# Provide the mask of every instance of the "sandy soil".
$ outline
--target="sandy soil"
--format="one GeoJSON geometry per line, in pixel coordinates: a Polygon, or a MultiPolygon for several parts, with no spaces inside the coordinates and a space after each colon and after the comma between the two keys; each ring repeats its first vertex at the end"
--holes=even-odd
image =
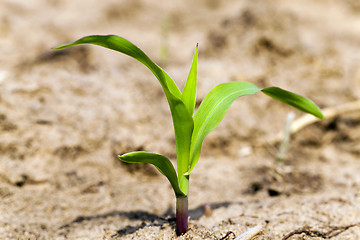
{"type": "MultiPolygon", "coordinates": [[[[62,51],[50,50],[55,46],[92,34],[118,34],[135,43],[164,68],[182,87],[187,76],[195,46],[199,42],[198,101],[215,85],[229,81],[249,81],[261,87],[276,85],[311,98],[322,108],[330,108],[358,100],[360,96],[359,52],[360,48],[360,4],[355,0],[320,0],[316,1],[262,0],[227,1],[205,0],[164,1],[140,0],[77,1],[41,0],[1,0],[0,8],[0,239],[176,239],[174,228],[174,196],[168,181],[149,165],[127,165],[117,161],[116,155],[130,151],[143,150],[161,153],[175,161],[175,145],[169,110],[160,86],[150,72],[137,62],[121,54],[93,46],[76,47],[62,51]]],[[[276,136],[284,128],[287,114],[293,110],[298,118],[301,113],[259,94],[236,100],[219,126],[204,142],[201,158],[191,177],[190,194],[190,230],[178,239],[234,239],[255,226],[261,229],[258,235],[244,239],[360,239],[360,111],[353,110],[308,126],[293,135],[286,162],[281,163],[276,160],[279,149],[276,136]]]]}

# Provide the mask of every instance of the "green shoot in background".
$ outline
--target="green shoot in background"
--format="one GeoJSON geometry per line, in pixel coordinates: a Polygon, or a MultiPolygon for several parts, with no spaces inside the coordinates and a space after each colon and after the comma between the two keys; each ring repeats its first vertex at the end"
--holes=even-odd
{"type": "Polygon", "coordinates": [[[72,43],[59,46],[54,49],[61,49],[81,44],[92,44],[97,45],[120,52],[137,60],[150,69],[158,80],[162,87],[169,105],[172,117],[175,134],[177,158],[177,172],[168,158],[161,155],[149,152],[133,152],[118,156],[119,160],[129,163],[149,163],[154,165],[169,181],[174,191],[176,199],[176,228],[177,236],[187,232],[188,215],[189,177],[199,159],[200,155],[201,146],[205,137],[218,126],[232,103],[236,98],[246,95],[250,95],[261,92],[273,98],[319,118],[323,118],[321,111],[313,102],[301,96],[277,87],[270,87],[261,89],[248,82],[231,82],[220,84],[212,89],[203,100],[195,113],[197,78],[197,66],[198,46],[196,46],[190,71],[182,93],[179,89],[171,77],[161,68],[156,64],[139,48],[127,40],[119,36],[113,35],[92,35],[80,39],[72,43]]]}

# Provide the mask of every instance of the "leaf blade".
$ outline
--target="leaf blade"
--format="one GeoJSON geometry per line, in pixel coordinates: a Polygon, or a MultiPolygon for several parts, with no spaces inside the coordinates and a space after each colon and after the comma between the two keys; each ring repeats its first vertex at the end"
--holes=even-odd
{"type": "Polygon", "coordinates": [[[141,151],[137,152],[132,152],[121,155],[118,155],[119,160],[129,163],[148,163],[154,165],[169,181],[173,188],[174,192],[177,197],[180,196],[185,196],[185,195],[180,189],[178,184],[178,180],[175,169],[174,168],[169,159],[162,155],[148,152],[144,152],[141,151]]]}
{"type": "Polygon", "coordinates": [[[278,87],[269,87],[267,88],[261,89],[262,92],[267,95],[279,101],[294,107],[302,111],[313,115],[321,119],[325,119],[321,111],[317,105],[315,103],[308,99],[292,92],[288,91],[285,90],[278,87]]]}
{"type": "Polygon", "coordinates": [[[193,115],[195,109],[196,99],[197,78],[197,69],[198,49],[198,45],[197,43],[192,63],[190,70],[182,95],[182,99],[189,111],[190,115],[193,115]]]}
{"type": "Polygon", "coordinates": [[[193,117],[194,121],[194,128],[192,136],[190,152],[191,154],[190,160],[190,164],[188,174],[192,171],[196,164],[199,158],[200,154],[201,146],[204,139],[210,132],[216,128],[220,122],[235,99],[241,96],[254,94],[261,90],[254,85],[250,83],[246,82],[229,82],[218,85],[212,89],[204,99],[201,104],[199,108],[193,117]]]}
{"type": "Polygon", "coordinates": [[[142,50],[132,43],[124,38],[116,35],[91,35],[78,39],[78,40],[68,44],[64,44],[54,48],[54,49],[58,50],[77,45],[84,44],[91,44],[101,46],[113,50],[120,52],[133,58],[144,64],[148,68],[150,69],[157,78],[162,86],[163,86],[164,90],[168,91],[176,97],[181,98],[181,93],[179,89],[173,80],[169,77],[167,73],[151,60],[142,50]]]}

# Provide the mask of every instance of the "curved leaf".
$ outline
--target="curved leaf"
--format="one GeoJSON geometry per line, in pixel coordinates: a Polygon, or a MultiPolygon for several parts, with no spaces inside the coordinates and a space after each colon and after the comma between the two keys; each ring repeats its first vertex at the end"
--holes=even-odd
{"type": "Polygon", "coordinates": [[[321,111],[317,105],[310,100],[297,94],[287,91],[277,87],[269,87],[261,90],[263,93],[277,100],[287,104],[296,108],[302,111],[313,115],[321,119],[325,119],[321,111]]]}
{"type": "Polygon", "coordinates": [[[168,76],[166,72],[157,65],[140,49],[135,45],[129,41],[119,36],[113,35],[90,35],[82,38],[74,42],[56,47],[54,49],[58,50],[77,45],[84,44],[90,44],[97,45],[113,50],[120,52],[129,56],[137,60],[142,63],[152,71],[159,81],[163,87],[165,91],[168,91],[176,97],[181,98],[181,93],[179,89],[176,85],[174,81],[168,76]]]}
{"type": "Polygon", "coordinates": [[[228,109],[235,99],[241,96],[254,94],[261,90],[249,82],[227,82],[219,85],[213,88],[204,99],[201,104],[199,108],[193,117],[194,121],[194,128],[192,136],[190,152],[190,165],[187,174],[190,174],[197,162],[199,158],[200,154],[201,146],[204,139],[210,132],[216,128],[223,118],[228,109]]]}
{"type": "Polygon", "coordinates": [[[129,163],[148,163],[154,165],[170,182],[173,188],[174,192],[177,197],[184,196],[186,195],[180,190],[176,173],[174,168],[169,159],[162,155],[148,152],[143,152],[139,151],[141,152],[133,152],[122,155],[119,155],[118,158],[122,161],[129,163]]]}

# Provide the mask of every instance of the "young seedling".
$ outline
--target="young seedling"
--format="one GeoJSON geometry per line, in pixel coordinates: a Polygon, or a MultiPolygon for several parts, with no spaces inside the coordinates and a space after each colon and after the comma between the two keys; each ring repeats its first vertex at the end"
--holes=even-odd
{"type": "Polygon", "coordinates": [[[201,147],[204,139],[210,132],[216,128],[235,99],[241,96],[250,95],[261,92],[275,99],[292,106],[304,112],[309,113],[319,118],[323,118],[321,111],[314,103],[307,99],[294,93],[287,91],[277,87],[269,87],[261,89],[248,82],[229,82],[220,84],[213,88],[203,100],[196,112],[195,111],[197,80],[197,66],[198,46],[196,46],[190,71],[186,82],[183,91],[181,92],[171,77],[161,68],[156,64],[141,50],[136,46],[124,38],[114,35],[92,35],[80,39],[72,43],[59,46],[54,49],[61,49],[81,44],[93,44],[117,51],[134,58],[150,69],[160,83],[162,87],[169,105],[172,117],[176,143],[177,161],[177,173],[169,159],[162,155],[154,153],[141,151],[129,153],[117,156],[120,160],[129,163],[149,163],[154,165],[169,181],[174,191],[176,199],[176,230],[177,236],[187,232],[188,217],[189,177],[199,159],[201,147]]]}

